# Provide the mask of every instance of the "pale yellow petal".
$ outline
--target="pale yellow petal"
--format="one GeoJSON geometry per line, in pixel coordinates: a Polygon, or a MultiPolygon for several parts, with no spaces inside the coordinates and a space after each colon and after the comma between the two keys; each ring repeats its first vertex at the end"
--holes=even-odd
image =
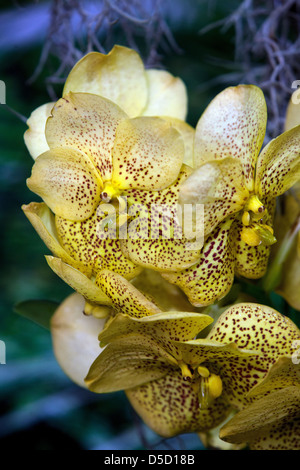
{"type": "Polygon", "coordinates": [[[265,99],[261,89],[253,85],[240,85],[235,87],[229,87],[216,96],[211,102],[199,120],[196,128],[194,161],[195,167],[199,167],[205,162],[217,159],[217,160],[229,157],[235,158],[241,162],[248,190],[251,191],[254,189],[254,170],[257,157],[263,143],[265,134],[267,118],[267,112],[265,99]]]}
{"type": "Polygon", "coordinates": [[[287,110],[286,113],[286,117],[284,130],[286,131],[291,129],[296,126],[300,125],[300,101],[299,88],[293,92],[293,93],[288,104],[287,110]]]}
{"type": "Polygon", "coordinates": [[[88,275],[91,273],[91,269],[84,263],[79,262],[66,251],[60,243],[55,226],[55,218],[53,214],[45,203],[34,203],[34,202],[27,205],[23,205],[22,210],[50,251],[57,257],[63,259],[61,260],[88,275]]]}
{"type": "Polygon", "coordinates": [[[184,154],[184,144],[180,133],[167,122],[159,118],[153,117],[139,117],[139,118],[124,120],[120,123],[117,129],[113,150],[113,171],[112,184],[119,189],[126,189],[135,188],[153,190],[164,189],[175,181],[178,176],[183,162],[184,154]]]}
{"type": "Polygon", "coordinates": [[[274,392],[267,396],[256,401],[235,415],[220,431],[220,437],[226,441],[235,443],[248,442],[252,450],[288,450],[292,449],[297,450],[300,444],[299,433],[300,414],[299,411],[300,387],[289,387],[274,392]]]}
{"type": "Polygon", "coordinates": [[[148,85],[143,63],[137,52],[133,50],[116,44],[111,51],[107,55],[97,52],[92,52],[83,57],[72,69],[66,81],[63,92],[63,97],[70,92],[79,92],[90,93],[102,96],[112,101],[122,108],[131,118],[140,115],[146,104],[148,92],[148,85]]]}
{"type": "Polygon", "coordinates": [[[293,186],[296,182],[300,180],[300,125],[285,132],[268,143],[259,156],[257,163],[255,182],[255,189],[257,194],[261,197],[276,197],[281,195],[293,186]]]}
{"type": "Polygon", "coordinates": [[[170,117],[162,116],[162,118],[170,123],[181,135],[183,139],[184,143],[185,150],[183,162],[186,165],[193,168],[194,163],[194,159],[193,155],[194,151],[194,143],[195,129],[190,125],[184,121],[179,119],[170,117]]]}
{"type": "Polygon", "coordinates": [[[241,163],[232,158],[227,158],[220,161],[212,161],[207,163],[193,171],[191,175],[181,184],[179,195],[179,202],[184,213],[186,205],[204,205],[204,235],[208,235],[227,217],[240,211],[244,206],[249,197],[249,193],[246,187],[241,163]]]}
{"type": "Polygon", "coordinates": [[[294,242],[290,252],[282,268],[282,274],[281,281],[279,285],[275,291],[282,296],[288,303],[291,306],[297,310],[300,310],[300,259],[300,255],[299,247],[297,251],[297,241],[299,246],[299,239],[294,242]]]}
{"type": "Polygon", "coordinates": [[[134,336],[123,338],[119,338],[118,342],[109,344],[97,358],[91,366],[85,381],[90,390],[97,393],[104,393],[127,389],[159,378],[167,374],[169,369],[174,362],[173,358],[158,345],[151,337],[134,336]]]}
{"type": "Polygon", "coordinates": [[[87,300],[93,303],[97,303],[101,305],[112,305],[110,298],[106,296],[104,292],[90,279],[82,273],[68,264],[64,263],[61,259],[50,256],[46,256],[47,263],[54,272],[64,281],[77,292],[83,296],[87,300]]]}
{"type": "Polygon", "coordinates": [[[134,317],[141,317],[154,314],[155,313],[159,313],[160,311],[156,304],[149,300],[136,288],[128,281],[118,274],[108,270],[104,270],[99,272],[96,279],[96,283],[105,294],[110,298],[113,305],[116,310],[134,317]]]}
{"type": "Polygon", "coordinates": [[[185,85],[181,79],[172,75],[168,72],[163,70],[150,69],[146,70],[146,74],[148,89],[148,99],[146,107],[143,111],[141,115],[150,116],[163,116],[161,115],[169,116],[183,120],[186,120],[187,108],[187,91],[185,85]]]}
{"type": "Polygon", "coordinates": [[[136,318],[128,315],[120,314],[116,315],[109,323],[99,337],[102,345],[117,341],[120,337],[124,337],[131,334],[140,335],[147,335],[153,338],[167,350],[172,351],[171,346],[167,344],[173,341],[187,341],[192,339],[201,331],[213,322],[213,318],[207,315],[194,312],[177,312],[167,311],[169,312],[156,313],[152,315],[136,318]]]}
{"type": "Polygon", "coordinates": [[[87,388],[84,379],[91,365],[97,357],[101,350],[99,345],[98,336],[104,326],[105,320],[88,317],[83,313],[85,301],[83,297],[76,293],[68,297],[58,308],[51,319],[51,332],[53,348],[55,356],[60,366],[72,381],[81,386],[87,388]]]}
{"type": "Polygon", "coordinates": [[[159,272],[149,269],[143,269],[142,272],[131,281],[134,286],[146,296],[149,298],[155,299],[162,311],[178,311],[187,312],[196,310],[191,304],[180,288],[170,283],[163,279],[159,272]]]}
{"type": "Polygon", "coordinates": [[[135,263],[141,266],[150,268],[161,272],[170,271],[178,271],[190,266],[198,260],[203,243],[203,237],[201,237],[192,244],[193,240],[186,238],[184,231],[177,217],[177,202],[179,190],[183,182],[188,176],[192,170],[188,166],[183,165],[176,182],[167,188],[160,191],[132,190],[125,191],[129,207],[129,212],[132,216],[128,223],[128,238],[121,241],[122,248],[128,257],[135,263]]]}
{"type": "Polygon", "coordinates": [[[77,150],[69,148],[56,148],[48,151],[38,157],[32,169],[32,176],[27,180],[27,184],[30,190],[39,195],[56,215],[73,220],[82,220],[86,219],[92,215],[99,203],[102,187],[102,183],[93,165],[87,156],[83,153],[77,150]]]}
{"type": "Polygon", "coordinates": [[[232,285],[234,278],[234,255],[230,241],[230,228],[232,221],[229,217],[215,229],[205,242],[199,257],[199,261],[194,265],[184,270],[174,273],[161,273],[166,280],[179,286],[185,293],[190,301],[194,306],[201,307],[212,304],[216,301],[224,297],[229,291],[232,285]]]}
{"type": "Polygon", "coordinates": [[[112,165],[112,159],[111,152],[114,142],[116,129],[120,121],[127,118],[127,115],[115,104],[103,97],[87,93],[69,93],[57,102],[52,111],[52,115],[48,120],[46,126],[46,137],[50,148],[61,147],[69,147],[79,150],[87,155],[98,170],[103,181],[111,179],[112,165]]]}
{"type": "Polygon", "coordinates": [[[205,431],[213,428],[223,421],[231,409],[222,396],[218,398],[206,409],[200,409],[199,402],[199,393],[197,385],[193,382],[185,381],[182,376],[181,372],[174,369],[162,378],[152,381],[141,386],[126,390],[126,394],[132,406],[150,428],[163,437],[171,437],[179,434],[186,433],[205,431]]]}
{"type": "MultiPolygon", "coordinates": [[[[252,303],[236,304],[224,311],[213,327],[208,335],[208,339],[212,340],[225,344],[232,342],[238,347],[259,353],[261,355],[255,359],[255,368],[244,369],[246,375],[243,379],[243,394],[236,393],[235,386],[228,384],[231,390],[231,398],[232,404],[239,406],[244,403],[246,398],[245,394],[251,390],[258,383],[264,379],[270,368],[280,357],[293,355],[294,349],[294,342],[300,339],[300,334],[299,330],[291,320],[270,307],[263,305],[252,303]]],[[[228,380],[235,384],[234,377],[228,375],[228,380]]]]}
{"type": "Polygon", "coordinates": [[[27,148],[29,152],[33,159],[35,159],[41,154],[50,149],[46,140],[45,131],[46,122],[48,118],[51,114],[51,111],[55,103],[56,102],[51,102],[43,105],[34,110],[27,121],[28,128],[24,134],[24,140],[27,148]]]}
{"type": "Polygon", "coordinates": [[[132,262],[123,252],[121,248],[121,241],[116,234],[115,238],[101,238],[99,228],[104,216],[98,210],[88,219],[81,222],[76,222],[59,217],[56,217],[55,221],[58,235],[61,244],[68,253],[79,262],[89,266],[95,276],[101,269],[108,269],[116,272],[128,279],[135,277],[142,269],[132,262]]]}

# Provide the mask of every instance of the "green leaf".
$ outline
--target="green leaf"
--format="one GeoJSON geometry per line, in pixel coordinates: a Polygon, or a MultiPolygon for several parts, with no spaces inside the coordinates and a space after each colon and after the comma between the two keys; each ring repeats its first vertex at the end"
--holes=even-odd
{"type": "Polygon", "coordinates": [[[59,304],[58,302],[47,300],[28,300],[17,303],[14,307],[14,312],[38,324],[38,325],[50,330],[50,320],[56,309],[58,308],[59,304]]]}

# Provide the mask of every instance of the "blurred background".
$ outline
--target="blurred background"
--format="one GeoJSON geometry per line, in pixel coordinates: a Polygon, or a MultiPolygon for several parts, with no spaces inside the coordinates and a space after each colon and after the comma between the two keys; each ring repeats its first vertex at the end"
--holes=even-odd
{"type": "Polygon", "coordinates": [[[188,122],[194,126],[211,99],[226,86],[242,83],[257,83],[264,89],[269,106],[269,122],[267,138],[281,132],[292,80],[300,79],[299,66],[299,1],[268,1],[264,2],[227,0],[148,0],[82,1],[68,0],[42,1],[0,1],[0,78],[6,85],[5,105],[2,97],[0,108],[0,136],[1,272],[0,339],[6,344],[6,364],[0,364],[0,449],[8,450],[17,446],[18,450],[97,449],[203,449],[198,435],[186,435],[164,441],[142,424],[129,405],[123,393],[96,395],[74,385],[61,370],[53,355],[49,331],[17,314],[14,305],[27,300],[48,300],[53,307],[73,291],[51,271],[44,258],[48,251],[22,212],[20,206],[39,199],[27,189],[26,179],[31,174],[32,160],[23,142],[26,120],[37,106],[60,96],[64,79],[72,66],[83,55],[92,49],[107,53],[115,43],[137,48],[147,66],[162,68],[183,79],[187,86],[189,98],[188,122]]]}

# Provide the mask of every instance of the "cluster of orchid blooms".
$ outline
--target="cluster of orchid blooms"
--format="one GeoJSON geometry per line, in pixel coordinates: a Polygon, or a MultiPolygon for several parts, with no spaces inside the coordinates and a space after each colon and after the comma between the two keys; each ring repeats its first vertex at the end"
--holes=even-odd
{"type": "MultiPolygon", "coordinates": [[[[229,294],[235,278],[261,279],[267,271],[271,249],[276,242],[276,199],[296,185],[300,178],[300,126],[294,125],[263,147],[267,120],[267,109],[262,91],[252,84],[226,88],[209,105],[194,128],[185,121],[187,112],[187,91],[182,81],[163,70],[145,69],[140,56],[130,49],[116,45],[108,55],[93,52],[82,58],[70,72],[59,101],[42,105],[31,114],[25,136],[26,146],[35,161],[27,185],[42,201],[22,206],[25,214],[52,254],[45,257],[51,269],[76,291],[62,303],[53,316],[51,328],[55,354],[61,366],[74,382],[96,393],[104,393],[124,390],[131,404],[147,425],[161,436],[169,437],[188,432],[196,432],[203,437],[218,429],[221,440],[237,447],[247,445],[252,449],[300,449],[300,362],[295,352],[300,346],[300,331],[292,321],[270,307],[240,298],[215,319],[205,310],[229,294]]],[[[295,252],[292,261],[300,262],[295,252]]]]}

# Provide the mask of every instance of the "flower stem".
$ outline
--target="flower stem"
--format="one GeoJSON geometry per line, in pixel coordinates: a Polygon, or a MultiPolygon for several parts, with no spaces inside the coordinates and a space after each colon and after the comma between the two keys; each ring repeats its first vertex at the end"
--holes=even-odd
{"type": "Polygon", "coordinates": [[[294,242],[296,236],[300,229],[300,212],[297,216],[295,221],[285,235],[281,243],[281,245],[262,282],[262,287],[266,292],[270,292],[274,290],[278,285],[281,279],[282,267],[288,256],[291,248],[294,242]]]}

